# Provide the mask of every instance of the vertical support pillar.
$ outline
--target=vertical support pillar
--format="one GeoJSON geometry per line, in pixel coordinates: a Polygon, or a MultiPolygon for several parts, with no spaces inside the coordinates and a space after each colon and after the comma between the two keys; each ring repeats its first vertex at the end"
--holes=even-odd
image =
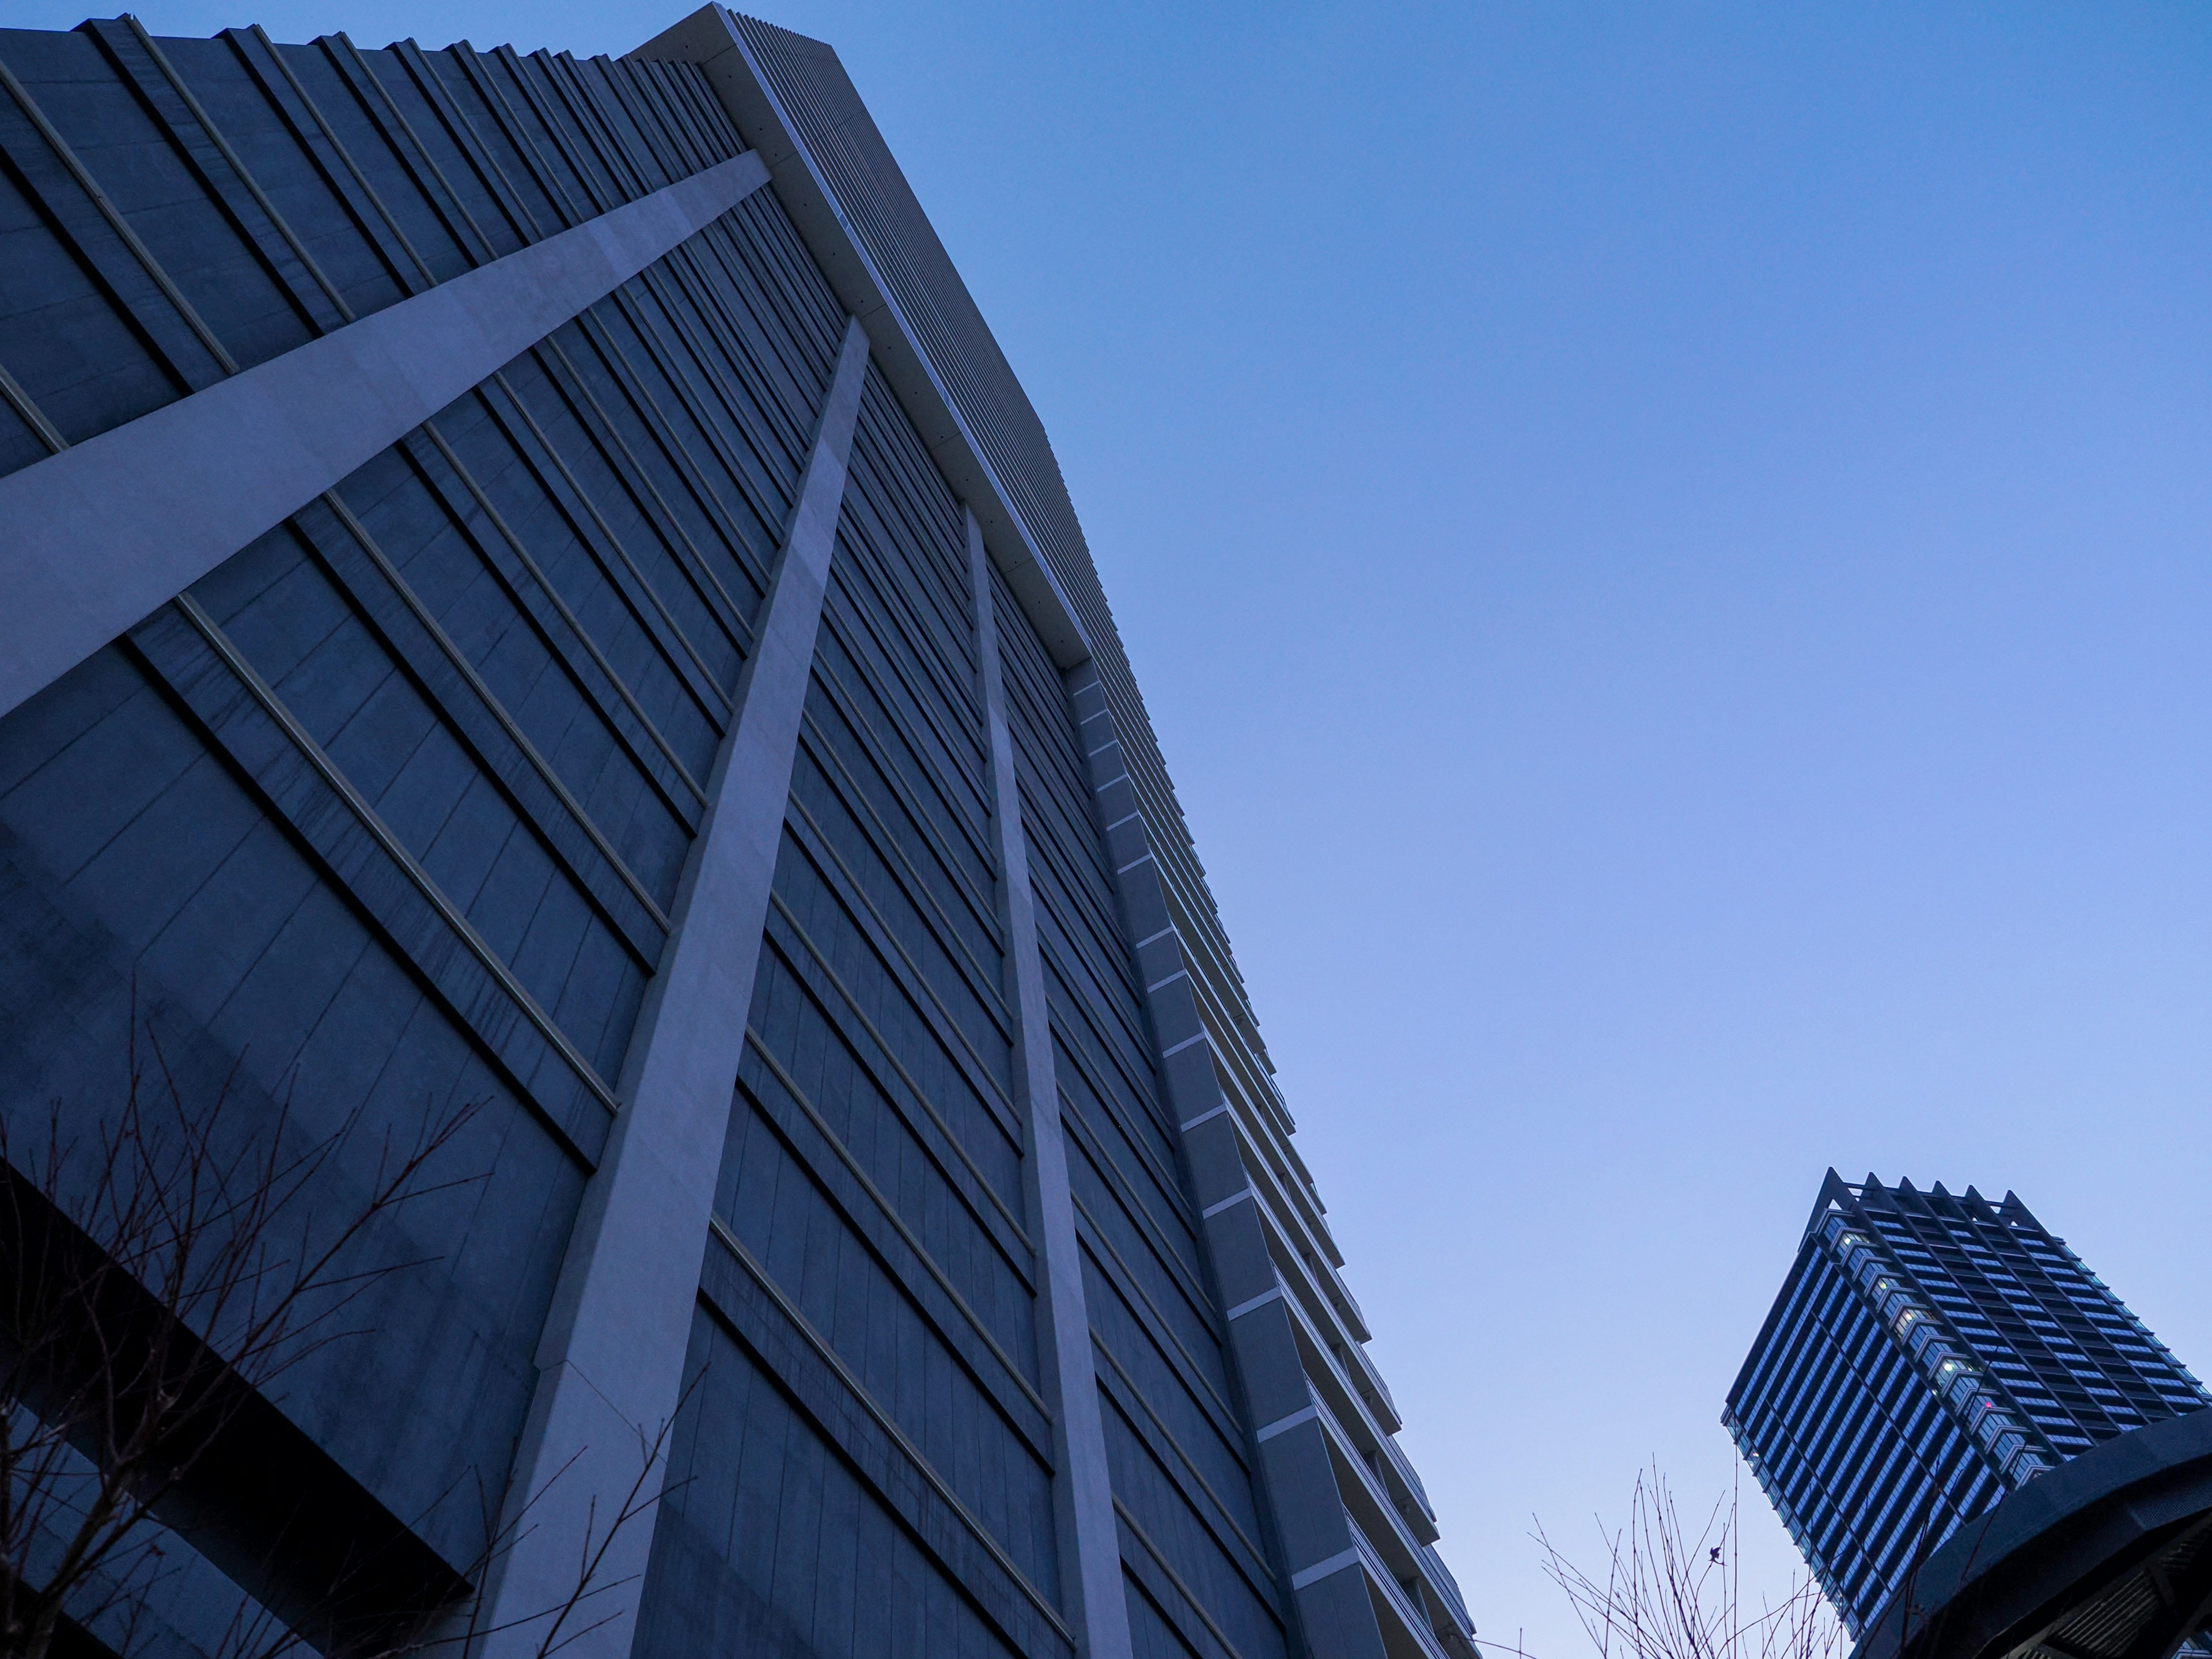
{"type": "Polygon", "coordinates": [[[550,1638],[576,1659],[629,1654],[664,1474],[664,1433],[677,1407],[803,711],[836,537],[870,343],[859,320],[850,320],[725,740],[708,783],[708,808],[678,892],[672,931],[645,997],[618,1090],[624,1104],[585,1194],[538,1352],[538,1377],[504,1511],[506,1551],[494,1562],[479,1625],[487,1654],[536,1654],[550,1638]]]}
{"type": "Polygon", "coordinates": [[[988,565],[980,528],[971,511],[965,517],[988,725],[994,815],[1015,1018],[1015,1099],[1024,1122],[1026,1206],[1041,1257],[1037,1309],[1047,1402],[1053,1414],[1056,1468],[1053,1488],[1062,1604],[1085,1659],[1122,1659],[1132,1644],[1049,1026],[1049,1021],[988,565]]]}
{"type": "Polygon", "coordinates": [[[1254,1445],[1298,1629],[1315,1659],[1385,1659],[1385,1647],[1295,1331],[1286,1290],[1269,1247],[1232,1106],[1217,1069],[1216,1036],[1208,1027],[1193,981],[1193,951],[1182,937],[1104,684],[1094,660],[1066,672],[1065,678],[1121,910],[1121,921],[1143,989],[1165,1104],[1178,1126],[1183,1157],[1254,1436],[1254,1445]]]}

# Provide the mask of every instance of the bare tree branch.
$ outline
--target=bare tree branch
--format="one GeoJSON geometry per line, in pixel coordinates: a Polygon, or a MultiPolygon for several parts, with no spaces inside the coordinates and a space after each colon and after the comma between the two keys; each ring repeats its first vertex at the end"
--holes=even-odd
{"type": "Polygon", "coordinates": [[[234,1073],[204,1106],[187,1101],[156,1042],[149,1069],[137,1061],[136,1016],[129,1087],[112,1112],[74,1128],[57,1102],[39,1140],[24,1146],[0,1121],[0,1650],[16,1659],[46,1659],[59,1631],[118,1613],[134,1632],[162,1556],[155,1511],[185,1483],[227,1427],[288,1371],[357,1329],[339,1322],[364,1294],[416,1261],[362,1261],[371,1231],[394,1212],[474,1179],[433,1173],[484,1103],[430,1110],[410,1139],[383,1136],[367,1194],[334,1207],[325,1176],[362,1135],[358,1109],[320,1139],[302,1138],[286,1109],[262,1125],[236,1123],[234,1073]]]}
{"type": "MultiPolygon", "coordinates": [[[[138,1063],[136,1012],[129,1088],[113,1111],[88,1126],[72,1126],[58,1102],[37,1141],[22,1145],[0,1120],[0,1656],[47,1659],[64,1632],[95,1626],[127,1656],[147,1620],[150,1597],[192,1557],[167,1562],[158,1510],[188,1483],[220,1438],[283,1376],[331,1346],[373,1329],[349,1316],[378,1285],[434,1257],[377,1257],[379,1223],[408,1206],[487,1178],[441,1169],[484,1102],[429,1109],[410,1135],[384,1131],[368,1160],[358,1109],[319,1139],[302,1136],[286,1106],[264,1124],[234,1122],[234,1072],[207,1103],[191,1101],[149,1035],[150,1066],[138,1063]],[[373,1169],[344,1204],[331,1203],[340,1163],[373,1169]]],[[[494,1566],[537,1522],[532,1512],[546,1488],[504,1522],[505,1491],[490,1504],[479,1482],[485,1546],[454,1582],[471,1592],[442,1606],[382,1607],[366,1624],[347,1611],[372,1561],[349,1554],[329,1583],[309,1586],[321,1624],[308,1632],[243,1592],[215,1644],[222,1659],[278,1659],[311,1644],[329,1659],[388,1659],[455,1647],[465,1659],[494,1630],[480,1625],[483,1589],[494,1566]]],[[[542,1631],[538,1659],[550,1659],[615,1616],[603,1599],[635,1577],[605,1577],[617,1538],[659,1502],[672,1420],[638,1436],[639,1473],[611,1517],[589,1504],[573,1586],[557,1603],[514,1621],[542,1631]]],[[[702,1378],[696,1376],[677,1404],[679,1414],[702,1378]]]]}
{"type": "Polygon", "coordinates": [[[1754,1612],[1742,1601],[1737,1532],[1739,1495],[1732,1491],[1715,1499],[1694,1539],[1686,1532],[1670,1486],[1656,1466],[1637,1478],[1626,1524],[1609,1533],[1600,1524],[1604,1564],[1601,1576],[1586,1571],[1553,1542],[1538,1520],[1532,1535],[1540,1549],[1544,1571],[1565,1592],[1598,1659],[1838,1659],[1846,1646],[1844,1627],[1813,1579],[1798,1577],[1778,1602],[1762,1601],[1754,1612]]]}

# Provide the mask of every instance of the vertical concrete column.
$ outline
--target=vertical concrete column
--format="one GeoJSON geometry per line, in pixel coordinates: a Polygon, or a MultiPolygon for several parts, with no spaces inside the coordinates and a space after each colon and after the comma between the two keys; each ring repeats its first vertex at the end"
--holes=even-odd
{"type": "Polygon", "coordinates": [[[1251,1419],[1260,1469],[1300,1626],[1315,1659],[1383,1659],[1386,1651],[1298,1342],[1287,1288],[1273,1257],[1233,1108],[1224,1091],[1192,972],[1192,952],[1182,937],[1106,692],[1095,663],[1085,663],[1065,675],[1129,943],[1142,984],[1166,1104],[1179,1127],[1184,1160],[1229,1334],[1229,1344],[1251,1419]]]}
{"type": "Polygon", "coordinates": [[[1024,1121],[1026,1200],[1030,1224],[1039,1250],[1037,1314],[1046,1399],[1053,1415],[1056,1468],[1054,1491],[1062,1607],[1087,1659],[1120,1659],[1133,1650],[1057,1085],[1049,1021],[988,565],[980,528],[972,513],[965,515],[989,743],[989,770],[1015,1029],[1014,1073],[1016,1103],[1024,1121]]]}
{"type": "Polygon", "coordinates": [[[661,1437],[678,1404],[715,1187],[726,1138],[870,343],[858,319],[850,322],[735,703],[735,715],[709,780],[708,811],[678,890],[671,934],[644,1000],[618,1089],[623,1103],[600,1165],[588,1184],[538,1352],[539,1373],[505,1510],[508,1547],[495,1563],[480,1626],[489,1654],[536,1654],[550,1633],[575,1659],[629,1653],[663,1475],[661,1437]],[[597,1552],[597,1562],[577,1601],[583,1565],[597,1552]]]}

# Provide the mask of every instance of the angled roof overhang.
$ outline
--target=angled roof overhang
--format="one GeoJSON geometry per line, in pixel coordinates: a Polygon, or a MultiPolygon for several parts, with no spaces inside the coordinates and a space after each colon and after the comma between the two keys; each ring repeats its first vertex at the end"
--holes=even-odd
{"type": "Polygon", "coordinates": [[[1088,634],[1017,502],[1022,495],[1065,504],[1065,489],[1048,454],[1038,463],[1042,431],[890,157],[829,46],[739,16],[711,3],[635,50],[632,58],[697,64],[747,144],[768,163],[773,188],[842,305],[866,329],[876,364],[952,489],[977,519],[987,550],[1060,668],[1071,669],[1093,655],[1088,634]],[[842,202],[830,183],[834,170],[808,146],[808,114],[798,101],[806,92],[852,105],[833,130],[850,155],[845,173],[877,181],[878,200],[842,202]],[[1003,433],[979,430],[998,405],[1018,403],[1003,433]],[[962,314],[924,319],[911,313],[937,298],[936,310],[962,314]],[[1015,467],[1051,477],[1008,477],[1009,453],[1015,467]],[[772,66],[763,48],[773,45],[785,61],[772,66]],[[811,86],[794,82],[794,63],[811,86]],[[983,362],[949,361],[964,354],[983,362]]]}
{"type": "Polygon", "coordinates": [[[2170,1659],[2182,1643],[2212,1624],[2212,1408],[2122,1433],[2043,1474],[1960,1527],[1909,1576],[1853,1650],[1851,1659],[2170,1659]]]}

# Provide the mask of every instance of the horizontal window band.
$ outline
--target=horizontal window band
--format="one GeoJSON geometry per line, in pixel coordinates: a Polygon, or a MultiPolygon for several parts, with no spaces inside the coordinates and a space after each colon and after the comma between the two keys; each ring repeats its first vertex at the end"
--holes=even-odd
{"type": "Polygon", "coordinates": [[[565,1152],[586,1169],[595,1167],[618,1103],[611,1089],[307,732],[198,602],[186,595],[132,632],[130,645],[151,677],[189,710],[218,753],[246,776],[333,884],[469,1037],[501,1070],[565,1152]]]}
{"type": "Polygon", "coordinates": [[[435,287],[0,478],[0,587],[11,599],[0,621],[0,714],[13,708],[349,475],[514,358],[736,205],[768,180],[766,165],[750,151],[435,287]]]}
{"type": "MultiPolygon", "coordinates": [[[[1255,1560],[1267,1565],[1267,1553],[1230,1515],[1228,1507],[1194,1462],[1177,1434],[1168,1429],[1155,1402],[1147,1396],[1109,1346],[1093,1331],[1090,1333],[1093,1358],[1104,1363],[1093,1370],[1103,1395],[1134,1423],[1137,1416],[1145,1418],[1169,1461],[1180,1465],[1184,1474],[1174,1477],[1182,1484],[1204,1493],[1219,1517],[1255,1560]]],[[[1238,1470],[1249,1479],[1253,1463],[1243,1444],[1224,1440],[1221,1443],[1238,1470]]],[[[1267,1565],[1265,1576],[1273,1580],[1273,1565],[1267,1565]]]]}
{"type": "Polygon", "coordinates": [[[742,1243],[716,1218],[708,1231],[720,1249],[708,1251],[699,1297],[713,1314],[753,1354],[775,1382],[801,1402],[803,1411],[840,1455],[1017,1652],[1034,1658],[1073,1653],[1074,1638],[1054,1607],[885,1408],[742,1243]],[[863,1424],[840,1406],[857,1407],[863,1424]]]}
{"type": "Polygon", "coordinates": [[[1157,1304],[1102,1232],[1079,1197],[1073,1203],[1079,1240],[1111,1290],[1130,1312],[1136,1325],[1167,1363],[1170,1370],[1194,1403],[1206,1415],[1225,1442],[1235,1445],[1243,1435],[1242,1419],[1203,1370],[1157,1304]]]}
{"type": "MultiPolygon", "coordinates": [[[[1048,1436],[1040,1425],[1050,1423],[1052,1414],[1044,1400],[886,1195],[806,1097],[759,1032],[749,1024],[745,1031],[746,1042],[853,1183],[870,1200],[878,1214],[949,1303],[972,1337],[979,1341],[1036,1415],[1037,1422],[1017,1421],[1016,1425],[1045,1462],[1050,1463],[1048,1436]]],[[[872,1232],[834,1169],[825,1169],[793,1132],[778,1105],[741,1073],[740,1090],[757,1103],[810,1177],[828,1192],[850,1229],[882,1260],[894,1255],[872,1232]]],[[[903,1293],[987,1393],[995,1398],[1003,1392],[979,1368],[939,1314],[905,1279],[909,1276],[892,1269],[903,1293]]],[[[1023,1415],[1001,1400],[999,1409],[1012,1421],[1023,1415]]]]}
{"type": "MultiPolygon", "coordinates": [[[[840,850],[795,793],[787,799],[784,828],[823,886],[849,920],[852,927],[934,1039],[1012,1146],[1019,1147],[1023,1133],[1005,1085],[990,1072],[973,1038],[957,1021],[935,984],[894,934],[840,850]]],[[[1011,1018],[1000,1019],[1005,1011],[977,995],[977,981],[963,976],[963,985],[1011,1048],[1011,1018]]],[[[958,960],[949,948],[944,953],[960,972],[958,960]]]]}
{"type": "MultiPolygon", "coordinates": [[[[1147,1452],[1181,1500],[1190,1507],[1211,1543],[1231,1562],[1249,1588],[1279,1613],[1279,1582],[1264,1551],[1238,1524],[1214,1490],[1198,1472],[1184,1449],[1116,1366],[1115,1372],[1098,1368],[1093,1373],[1103,1404],[1109,1406],[1147,1452]]],[[[1093,1334],[1093,1355],[1102,1351],[1093,1334]]]]}
{"type": "Polygon", "coordinates": [[[763,939],[813,1001],[826,1026],[851,1054],[871,1085],[888,1100],[960,1201],[1033,1291],[1034,1240],[956,1133],[860,1002],[857,994],[836,972],[823,945],[802,927],[781,896],[773,891],[763,939]]]}
{"type": "MultiPolygon", "coordinates": [[[[411,472],[590,703],[688,836],[696,836],[704,818],[706,792],[536,559],[432,422],[403,438],[394,450],[411,472]]],[[[333,502],[343,499],[335,489],[325,497],[333,502]]]]}
{"type": "Polygon", "coordinates": [[[362,615],[393,658],[405,669],[562,861],[596,908],[649,975],[672,927],[665,911],[432,612],[350,510],[333,492],[293,522],[310,555],[362,615]],[[313,522],[325,510],[334,517],[343,534],[318,534],[313,522]]]}
{"type": "MultiPolygon", "coordinates": [[[[1159,1586],[1146,1585],[1146,1593],[1157,1609],[1169,1619],[1182,1643],[1207,1659],[1242,1659],[1241,1650],[1231,1641],[1201,1598],[1170,1561],[1164,1551],[1150,1536],[1118,1496],[1112,1503],[1118,1526],[1139,1548],[1133,1558],[1124,1545],[1122,1552],[1124,1571],[1139,1580],[1155,1577],[1174,1595],[1162,1596],[1159,1586]]],[[[1282,1614],[1271,1606],[1268,1609],[1279,1621],[1282,1614]]]]}

